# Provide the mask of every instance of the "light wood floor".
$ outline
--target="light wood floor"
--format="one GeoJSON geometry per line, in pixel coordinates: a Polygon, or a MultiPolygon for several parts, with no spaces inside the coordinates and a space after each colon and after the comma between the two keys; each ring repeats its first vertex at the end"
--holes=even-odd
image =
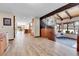
{"type": "Polygon", "coordinates": [[[71,48],[59,43],[51,41],[47,39],[43,38],[35,38],[31,36],[28,34],[24,35],[24,33],[22,32],[17,32],[16,39],[12,41],[11,40],[8,48],[3,55],[4,56],[75,56],[79,54],[76,52],[76,49],[71,48]]]}

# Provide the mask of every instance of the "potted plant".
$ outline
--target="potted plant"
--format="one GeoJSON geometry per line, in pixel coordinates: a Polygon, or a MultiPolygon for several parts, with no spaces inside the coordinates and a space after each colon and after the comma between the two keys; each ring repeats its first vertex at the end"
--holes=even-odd
{"type": "Polygon", "coordinates": [[[67,34],[70,34],[70,31],[66,31],[67,34]]]}

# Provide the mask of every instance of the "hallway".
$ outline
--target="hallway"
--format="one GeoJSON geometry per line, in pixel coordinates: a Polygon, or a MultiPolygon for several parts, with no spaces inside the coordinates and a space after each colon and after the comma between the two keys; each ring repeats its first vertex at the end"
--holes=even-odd
{"type": "Polygon", "coordinates": [[[15,41],[14,39],[12,42],[11,40],[8,48],[3,55],[8,56],[47,56],[45,55],[49,56],[47,55],[52,56],[67,56],[65,55],[69,56],[71,55],[72,56],[77,55],[77,54],[76,50],[64,45],[54,42],[44,38],[35,38],[31,36],[29,35],[31,34],[24,34],[23,32],[19,31],[18,31],[16,35],[15,41]]]}

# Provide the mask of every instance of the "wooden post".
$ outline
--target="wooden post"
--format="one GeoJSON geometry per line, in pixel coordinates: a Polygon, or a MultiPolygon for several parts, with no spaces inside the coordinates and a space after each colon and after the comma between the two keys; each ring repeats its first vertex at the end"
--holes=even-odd
{"type": "Polygon", "coordinates": [[[74,32],[75,35],[75,23],[73,21],[74,32]]]}
{"type": "Polygon", "coordinates": [[[69,29],[69,24],[67,22],[67,31],[69,30],[68,27],[69,29]]]}
{"type": "Polygon", "coordinates": [[[14,35],[14,39],[15,37],[15,16],[13,16],[13,25],[14,35]]]}
{"type": "Polygon", "coordinates": [[[63,33],[64,26],[63,21],[61,24],[61,29],[63,30],[61,30],[63,33]]]}
{"type": "Polygon", "coordinates": [[[79,27],[78,29],[77,40],[77,50],[79,53],[79,27]]]}
{"type": "Polygon", "coordinates": [[[60,30],[60,23],[59,25],[59,32],[60,30]]]}
{"type": "Polygon", "coordinates": [[[79,53],[79,33],[77,36],[77,50],[79,53]]]}

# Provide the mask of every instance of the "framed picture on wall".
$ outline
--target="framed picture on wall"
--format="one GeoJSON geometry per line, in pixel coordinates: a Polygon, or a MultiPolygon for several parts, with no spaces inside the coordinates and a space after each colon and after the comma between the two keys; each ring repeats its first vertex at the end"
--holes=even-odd
{"type": "Polygon", "coordinates": [[[11,26],[11,18],[3,18],[3,26],[11,26]]]}

